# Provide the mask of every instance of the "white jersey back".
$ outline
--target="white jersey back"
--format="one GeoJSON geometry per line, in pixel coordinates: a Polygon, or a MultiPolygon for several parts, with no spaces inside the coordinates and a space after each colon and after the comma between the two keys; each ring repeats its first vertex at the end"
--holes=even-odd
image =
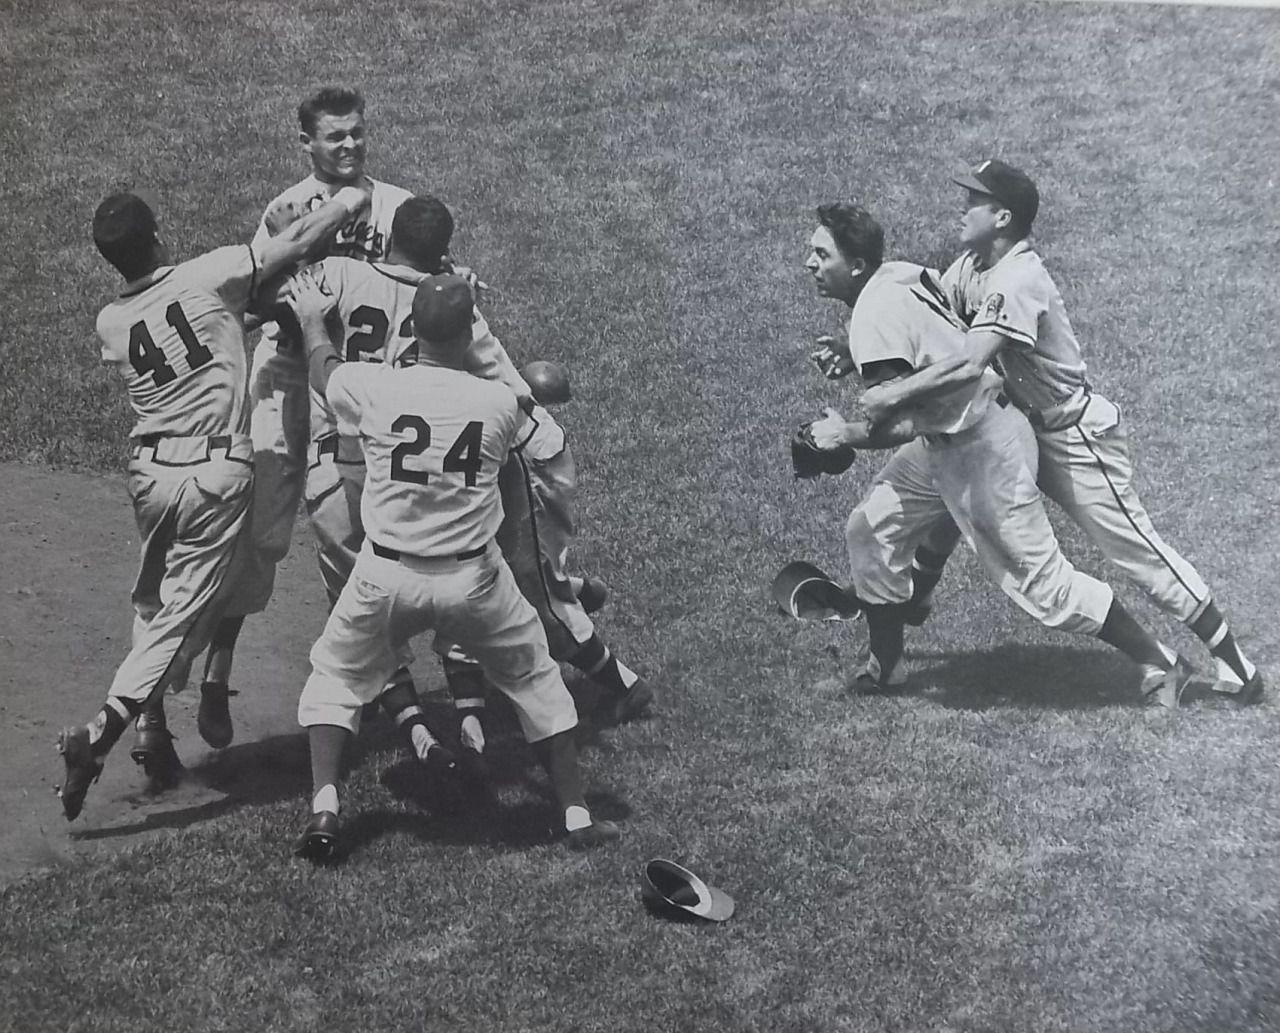
{"type": "MultiPolygon", "coordinates": [[[[901,359],[915,371],[941,360],[963,356],[966,352],[964,327],[950,305],[934,271],[908,262],[884,262],[868,281],[855,302],[849,325],[850,354],[860,373],[868,363],[901,359]]],[[[920,402],[913,410],[920,433],[954,433],[973,425],[984,413],[990,401],[999,391],[1000,377],[988,369],[978,381],[920,402]]]]}
{"type": "Polygon", "coordinates": [[[486,545],[495,536],[502,519],[497,475],[509,452],[531,428],[512,391],[503,384],[480,379],[467,372],[422,364],[398,368],[384,364],[349,362],[333,371],[326,394],[340,433],[359,437],[367,470],[361,506],[362,521],[367,537],[380,545],[419,557],[452,556],[486,545]]]}
{"type": "Polygon", "coordinates": [[[255,288],[259,266],[254,249],[246,244],[222,247],[175,266],[161,268],[129,284],[119,298],[102,309],[96,323],[103,361],[116,367],[124,377],[136,419],[131,435],[197,436],[244,432],[247,428],[247,381],[244,315],[255,288]]]}
{"type": "Polygon", "coordinates": [[[1022,409],[1049,409],[1087,392],[1087,371],[1079,345],[1069,321],[1061,294],[1029,242],[1023,239],[990,268],[979,268],[975,254],[967,251],[948,268],[942,283],[970,329],[998,332],[1012,343],[1000,352],[999,363],[1004,374],[1006,391],[1012,401],[1022,409]]]}
{"type": "MultiPolygon", "coordinates": [[[[417,358],[417,347],[412,328],[412,306],[417,287],[426,274],[408,266],[366,262],[332,256],[316,266],[327,289],[335,298],[332,335],[340,340],[339,356],[345,362],[378,362],[395,364],[411,361],[417,358]]],[[[466,358],[466,370],[483,378],[505,382],[521,399],[529,396],[530,390],[478,310],[473,310],[473,341],[466,358]]],[[[337,422],[326,400],[312,389],[311,430],[313,441],[338,430],[337,422]]]]}

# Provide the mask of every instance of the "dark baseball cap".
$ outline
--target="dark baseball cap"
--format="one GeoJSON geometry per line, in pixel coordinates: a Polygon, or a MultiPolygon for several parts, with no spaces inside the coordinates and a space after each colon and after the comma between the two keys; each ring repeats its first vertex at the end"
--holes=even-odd
{"type": "Polygon", "coordinates": [[[646,863],[641,880],[641,894],[645,905],[656,913],[672,916],[693,916],[710,921],[722,922],[731,917],[735,909],[735,903],[732,897],[715,887],[710,886],[688,869],[670,860],[655,859],[646,863]]]}
{"type": "Polygon", "coordinates": [[[997,159],[987,159],[966,172],[954,177],[952,181],[967,189],[991,196],[1014,215],[1024,227],[1029,228],[1035,219],[1039,204],[1039,194],[1034,182],[1022,171],[997,159]]]}
{"type": "Polygon", "coordinates": [[[102,201],[95,212],[93,222],[93,237],[97,245],[109,247],[140,239],[150,238],[156,234],[157,222],[152,208],[143,198],[132,192],[118,192],[109,196],[102,201]]]}
{"type": "Polygon", "coordinates": [[[426,276],[417,287],[412,308],[412,320],[415,335],[425,342],[447,342],[466,334],[469,338],[473,317],[474,298],[471,286],[464,278],[455,274],[441,274],[426,276]]]}

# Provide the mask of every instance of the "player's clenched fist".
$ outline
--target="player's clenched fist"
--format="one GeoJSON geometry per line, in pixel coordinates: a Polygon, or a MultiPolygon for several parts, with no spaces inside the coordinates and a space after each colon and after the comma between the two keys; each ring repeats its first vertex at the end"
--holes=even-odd
{"type": "Polygon", "coordinates": [[[809,354],[811,359],[826,378],[836,380],[848,375],[854,368],[847,344],[828,335],[822,335],[817,340],[818,348],[809,354]]]}

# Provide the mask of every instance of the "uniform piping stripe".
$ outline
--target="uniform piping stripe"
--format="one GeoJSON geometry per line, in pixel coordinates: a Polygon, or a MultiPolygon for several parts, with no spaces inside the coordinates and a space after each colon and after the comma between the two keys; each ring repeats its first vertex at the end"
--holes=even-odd
{"type": "Polygon", "coordinates": [[[1018,342],[1033,346],[1036,342],[1034,337],[1021,331],[994,322],[976,323],[970,324],[970,331],[987,331],[994,332],[1018,342]]]}
{"type": "Polygon", "coordinates": [[[1202,601],[1185,582],[1174,565],[1154,544],[1138,525],[1124,504],[1118,491],[1111,478],[1104,461],[1085,434],[1078,426],[1072,429],[1080,436],[1081,440],[1094,458],[1119,508],[1135,531],[1153,553],[1160,559],[1190,596],[1198,602],[1202,601]]]}
{"type": "Polygon", "coordinates": [[[571,629],[557,614],[552,604],[552,597],[545,577],[543,561],[544,556],[538,531],[535,510],[535,497],[526,461],[523,454],[517,452],[516,457],[519,463],[528,505],[528,518],[532,536],[538,579],[546,605],[545,610],[564,630],[570,640],[576,642],[571,629]]]}

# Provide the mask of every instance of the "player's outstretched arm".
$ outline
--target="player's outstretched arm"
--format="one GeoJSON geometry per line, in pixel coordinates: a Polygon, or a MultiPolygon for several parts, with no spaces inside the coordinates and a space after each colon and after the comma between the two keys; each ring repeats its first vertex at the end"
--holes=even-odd
{"type": "Polygon", "coordinates": [[[907,376],[892,382],[869,387],[862,397],[862,403],[868,419],[875,426],[893,418],[900,410],[962,386],[976,382],[1008,341],[1003,335],[989,331],[970,331],[965,335],[969,353],[964,357],[944,360],[924,367],[907,376]]]}
{"type": "Polygon", "coordinates": [[[330,241],[344,221],[370,202],[371,190],[366,186],[345,186],[323,205],[285,227],[276,235],[259,240],[256,246],[261,281],[268,281],[277,273],[312,255],[330,241]]]}
{"type": "Polygon", "coordinates": [[[882,424],[874,425],[866,419],[847,421],[834,409],[827,407],[823,419],[814,422],[809,429],[815,445],[823,451],[846,452],[861,450],[880,450],[896,448],[912,440],[919,435],[914,416],[909,413],[899,415],[882,424]]]}

